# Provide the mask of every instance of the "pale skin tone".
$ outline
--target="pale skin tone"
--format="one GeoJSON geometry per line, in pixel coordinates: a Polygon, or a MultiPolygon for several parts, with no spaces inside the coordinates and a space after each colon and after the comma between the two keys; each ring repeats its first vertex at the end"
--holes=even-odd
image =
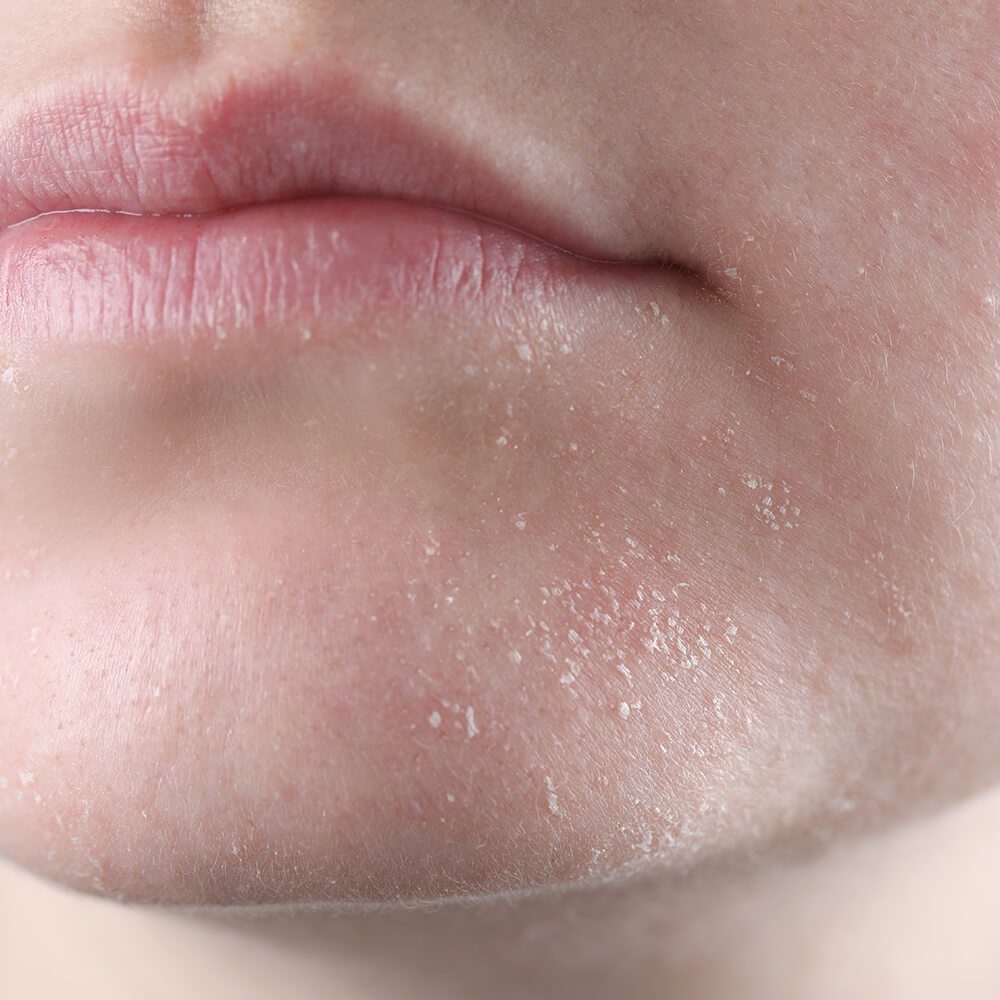
{"type": "Polygon", "coordinates": [[[491,164],[528,220],[556,241],[618,264],[529,315],[437,311],[326,317],[310,334],[310,366],[275,350],[236,370],[218,362],[240,337],[184,366],[100,347],[8,349],[0,421],[0,845],[5,913],[25,914],[0,927],[0,980],[59,996],[66,968],[96,995],[131,995],[137,953],[177,955],[172,974],[241,995],[468,996],[770,997],[995,995],[1000,983],[993,942],[999,766],[1000,552],[994,450],[1000,359],[1000,20],[982,5],[603,3],[9,3],[1,0],[0,107],[10,110],[68,74],[105,78],[127,69],[176,108],[241,78],[311,63],[344,67],[368,99],[491,164]],[[52,936],[68,966],[29,959],[52,936]],[[386,910],[304,914],[304,902],[339,910],[379,902],[386,910]],[[94,897],[189,907],[135,911],[94,897]],[[221,919],[203,905],[249,907],[221,919]],[[25,870],[80,892],[65,896],[25,870]],[[443,909],[399,909],[448,897],[443,909]]]}

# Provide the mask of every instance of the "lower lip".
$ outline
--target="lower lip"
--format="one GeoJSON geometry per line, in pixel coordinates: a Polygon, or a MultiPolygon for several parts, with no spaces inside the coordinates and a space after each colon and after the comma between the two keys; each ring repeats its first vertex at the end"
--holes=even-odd
{"type": "Polygon", "coordinates": [[[530,321],[531,306],[548,309],[582,282],[592,292],[606,284],[610,270],[621,280],[631,269],[584,260],[502,226],[461,213],[380,199],[337,196],[251,206],[212,216],[178,217],[75,212],[42,217],[0,233],[0,349],[8,358],[44,344],[136,347],[184,359],[207,349],[223,353],[297,345],[338,328],[337,318],[356,318],[377,309],[483,312],[500,321],[514,307],[522,324],[530,321]]]}

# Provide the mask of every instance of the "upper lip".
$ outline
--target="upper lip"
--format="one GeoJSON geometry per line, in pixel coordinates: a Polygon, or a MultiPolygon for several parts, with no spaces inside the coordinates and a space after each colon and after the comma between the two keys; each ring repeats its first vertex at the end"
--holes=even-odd
{"type": "Polygon", "coordinates": [[[0,230],[50,212],[89,210],[143,214],[203,215],[260,203],[329,195],[358,195],[399,199],[472,213],[516,229],[582,257],[612,258],[587,231],[585,221],[559,209],[542,210],[516,177],[499,170],[484,152],[433,122],[433,112],[418,122],[395,102],[368,98],[348,71],[272,72],[257,80],[240,74],[169,81],[130,68],[115,73],[30,94],[0,114],[0,230]]]}

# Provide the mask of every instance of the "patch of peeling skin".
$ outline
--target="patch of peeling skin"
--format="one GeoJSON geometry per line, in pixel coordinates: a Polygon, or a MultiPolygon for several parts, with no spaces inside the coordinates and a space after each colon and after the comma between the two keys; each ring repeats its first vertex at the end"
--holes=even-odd
{"type": "Polygon", "coordinates": [[[791,487],[784,481],[774,482],[754,473],[745,473],[740,476],[740,480],[746,489],[755,495],[753,499],[753,509],[757,520],[766,527],[775,532],[785,529],[791,529],[798,526],[801,513],[800,507],[791,501],[791,487]]]}
{"type": "MultiPolygon", "coordinates": [[[[463,706],[454,702],[444,700],[440,702],[442,707],[457,717],[453,719],[454,728],[463,729],[467,738],[471,740],[479,735],[481,731],[475,715],[475,710],[473,706],[463,706]]],[[[442,730],[445,724],[445,719],[441,712],[435,708],[427,717],[427,722],[433,729],[442,730]]]]}

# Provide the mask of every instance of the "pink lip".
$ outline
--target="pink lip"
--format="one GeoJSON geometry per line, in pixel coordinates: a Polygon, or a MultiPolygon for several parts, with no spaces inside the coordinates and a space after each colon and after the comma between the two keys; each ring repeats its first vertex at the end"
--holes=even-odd
{"type": "Polygon", "coordinates": [[[582,286],[592,291],[646,270],[588,260],[577,253],[594,252],[572,220],[531,211],[527,197],[474,156],[460,156],[446,143],[417,128],[400,110],[364,106],[349,79],[284,76],[181,93],[127,74],[115,82],[93,86],[13,114],[15,125],[0,131],[0,282],[0,348],[7,356],[38,342],[143,345],[188,355],[196,345],[302,342],[316,322],[386,305],[397,310],[484,310],[491,318],[551,307],[582,286]]]}
{"type": "Polygon", "coordinates": [[[540,207],[514,176],[502,176],[485,155],[432,120],[416,122],[417,114],[363,95],[355,77],[348,72],[302,67],[263,73],[262,78],[202,77],[187,85],[175,76],[163,80],[128,69],[98,81],[35,95],[0,113],[0,230],[50,212],[91,209],[142,214],[210,214],[246,205],[332,195],[375,196],[469,212],[523,231],[576,254],[591,257],[608,256],[585,231],[587,222],[540,207]]]}
{"type": "Polygon", "coordinates": [[[0,350],[13,354],[21,343],[38,341],[140,345],[156,350],[239,343],[243,349],[264,344],[305,342],[316,325],[335,317],[338,324],[368,309],[387,307],[408,313],[425,309],[503,318],[509,309],[551,305],[587,275],[596,278],[604,268],[475,217],[397,201],[339,196],[262,204],[201,218],[141,217],[118,214],[69,213],[44,217],[0,235],[0,350]]]}

